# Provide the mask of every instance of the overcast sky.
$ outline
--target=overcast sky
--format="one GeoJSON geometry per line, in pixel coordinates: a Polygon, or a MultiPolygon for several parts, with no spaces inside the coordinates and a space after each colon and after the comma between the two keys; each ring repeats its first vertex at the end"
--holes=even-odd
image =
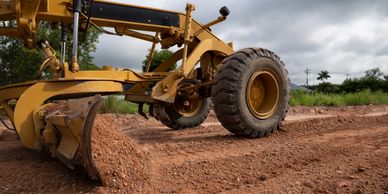
{"type": "MultiPolygon", "coordinates": [[[[193,0],[188,2],[195,3],[197,9],[194,13],[194,18],[202,23],[206,23],[219,16],[218,9],[225,5],[229,7],[231,14],[226,21],[213,27],[213,32],[226,42],[233,41],[236,50],[248,47],[261,47],[269,49],[278,54],[285,63],[291,80],[297,84],[304,84],[306,79],[304,71],[307,67],[311,70],[310,83],[317,83],[317,73],[323,70],[328,70],[332,78],[328,80],[335,83],[340,83],[347,77],[361,77],[366,70],[378,67],[388,76],[388,0],[271,0],[193,0]]],[[[94,61],[98,65],[112,64],[116,66],[140,70],[142,62],[151,44],[131,38],[101,35],[94,61]]],[[[119,2],[148,6],[184,12],[186,1],[172,0],[115,0],[119,2]]]]}

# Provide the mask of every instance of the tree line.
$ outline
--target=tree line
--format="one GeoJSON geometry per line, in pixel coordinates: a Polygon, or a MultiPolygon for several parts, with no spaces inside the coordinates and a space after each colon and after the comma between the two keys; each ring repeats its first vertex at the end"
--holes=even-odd
{"type": "MultiPolygon", "coordinates": [[[[12,37],[0,36],[0,85],[4,85],[22,82],[35,79],[35,74],[39,68],[44,59],[44,56],[40,49],[36,48],[31,50],[24,47],[23,41],[12,37]]],[[[100,32],[95,29],[91,29],[80,35],[80,42],[78,52],[79,57],[78,58],[81,70],[99,69],[100,68],[93,63],[92,53],[95,52],[100,32]]],[[[47,40],[56,51],[60,51],[61,45],[61,27],[58,25],[54,25],[47,23],[41,23],[37,34],[38,40],[47,40]]],[[[66,62],[71,60],[71,54],[72,44],[71,33],[67,37],[67,44],[66,51],[67,55],[66,62]]],[[[57,56],[59,60],[59,53],[57,52],[57,56]]],[[[12,21],[8,24],[12,25],[12,21]]],[[[71,31],[70,27],[67,31],[71,31]]]]}
{"type": "Polygon", "coordinates": [[[317,85],[308,87],[310,89],[317,92],[326,93],[355,93],[360,92],[366,90],[375,91],[379,91],[388,92],[388,75],[385,75],[379,68],[375,68],[366,71],[364,75],[360,78],[348,78],[344,80],[342,84],[334,84],[325,81],[331,77],[328,71],[321,71],[318,75],[317,80],[321,80],[321,83],[317,85]]]}
{"type": "MultiPolygon", "coordinates": [[[[24,47],[23,41],[15,38],[4,36],[0,36],[0,86],[17,83],[19,83],[35,79],[35,75],[40,65],[44,60],[44,56],[41,50],[37,48],[31,50],[24,47]]],[[[93,63],[93,57],[92,55],[96,50],[100,33],[97,29],[91,28],[86,31],[82,29],[79,37],[78,60],[81,70],[94,70],[101,68],[93,63]]],[[[61,39],[61,33],[62,31],[61,26],[48,23],[41,23],[39,27],[37,36],[39,40],[47,40],[50,44],[57,52],[57,58],[60,59],[61,39]]],[[[168,50],[155,50],[153,59],[149,70],[152,71],[160,64],[167,60],[172,54],[172,52],[168,50]]],[[[68,31],[66,53],[66,61],[71,61],[72,39],[71,30],[69,27],[68,31]]],[[[147,59],[143,61],[143,71],[145,71],[147,59]]],[[[169,70],[175,69],[177,65],[173,65],[169,70]]],[[[9,22],[10,27],[17,24],[9,22]]]]}

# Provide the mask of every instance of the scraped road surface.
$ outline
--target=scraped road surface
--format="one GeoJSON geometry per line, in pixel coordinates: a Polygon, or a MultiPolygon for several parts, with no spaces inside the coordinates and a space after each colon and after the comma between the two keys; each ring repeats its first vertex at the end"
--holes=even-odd
{"type": "MultiPolygon", "coordinates": [[[[154,120],[148,121],[136,115],[100,115],[97,121],[101,126],[124,133],[128,138],[124,145],[133,149],[129,152],[113,147],[124,139],[113,138],[109,150],[99,150],[99,154],[109,153],[110,164],[126,163],[126,157],[134,164],[132,169],[137,174],[130,174],[118,165],[106,166],[107,180],[111,181],[108,188],[101,186],[97,183],[89,181],[84,173],[67,169],[63,164],[47,155],[26,149],[21,145],[14,132],[0,128],[0,193],[14,193],[27,192],[54,193],[94,192],[101,193],[120,192],[143,193],[312,193],[388,193],[388,106],[370,106],[335,108],[320,107],[316,108],[298,107],[290,109],[289,113],[280,130],[268,137],[259,139],[247,139],[233,136],[218,123],[215,115],[211,114],[207,121],[198,128],[179,131],[172,131],[154,120]],[[124,153],[135,153],[136,156],[121,157],[117,162],[112,156],[118,157],[124,153]]],[[[108,132],[103,136],[109,136],[108,132]]]]}

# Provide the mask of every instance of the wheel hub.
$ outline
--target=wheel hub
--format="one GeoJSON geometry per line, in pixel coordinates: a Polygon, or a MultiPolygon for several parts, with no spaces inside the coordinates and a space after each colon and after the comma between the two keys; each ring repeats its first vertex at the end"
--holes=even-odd
{"type": "MultiPolygon", "coordinates": [[[[197,95],[198,94],[194,91],[188,91],[184,92],[178,92],[175,101],[173,105],[174,110],[184,117],[189,117],[193,116],[199,112],[203,102],[201,98],[200,97],[196,98],[193,97],[197,95]]],[[[191,86],[194,84],[186,83],[180,87],[186,87],[191,86]]]]}
{"type": "Polygon", "coordinates": [[[278,82],[275,74],[270,70],[266,69],[262,69],[255,72],[251,77],[248,83],[247,88],[247,104],[249,109],[253,115],[257,118],[262,119],[266,119],[272,116],[278,106],[279,102],[280,91],[278,82]]]}

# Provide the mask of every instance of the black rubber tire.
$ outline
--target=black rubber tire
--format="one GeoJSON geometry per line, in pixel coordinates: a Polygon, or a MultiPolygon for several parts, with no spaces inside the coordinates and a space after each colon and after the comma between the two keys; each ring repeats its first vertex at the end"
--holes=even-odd
{"type": "Polygon", "coordinates": [[[165,111],[170,118],[172,120],[165,120],[158,118],[157,119],[159,120],[165,125],[172,129],[176,130],[180,130],[189,128],[193,128],[198,126],[204,122],[208,116],[209,113],[211,109],[211,103],[210,98],[205,98],[207,99],[203,99],[203,102],[198,113],[192,116],[188,117],[184,117],[178,113],[172,105],[164,105],[165,107],[165,111]]]}
{"type": "Polygon", "coordinates": [[[216,78],[216,82],[212,89],[212,95],[214,99],[215,111],[218,119],[225,128],[236,135],[247,137],[260,137],[267,136],[277,130],[280,126],[281,121],[284,120],[288,108],[289,94],[289,86],[287,72],[281,59],[275,54],[269,50],[258,48],[247,48],[234,53],[223,61],[218,70],[216,78]],[[266,119],[259,119],[252,114],[248,107],[246,97],[246,93],[248,82],[251,77],[256,71],[262,69],[269,69],[276,75],[280,90],[279,99],[279,103],[275,111],[272,116],[266,119]]]}

